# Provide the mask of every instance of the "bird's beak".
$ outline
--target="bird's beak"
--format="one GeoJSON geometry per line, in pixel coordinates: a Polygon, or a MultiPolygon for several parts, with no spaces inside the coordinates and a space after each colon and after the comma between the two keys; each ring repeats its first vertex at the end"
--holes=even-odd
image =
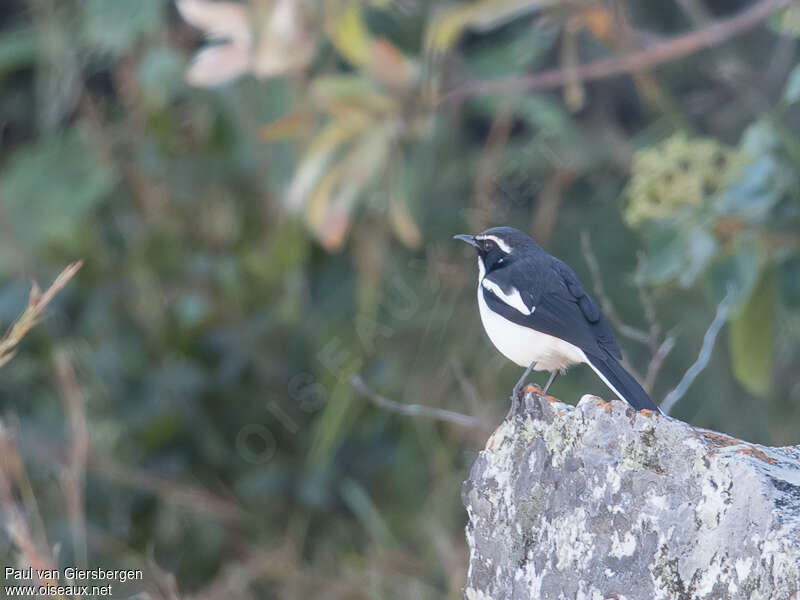
{"type": "Polygon", "coordinates": [[[474,236],[467,234],[459,234],[454,236],[454,239],[457,239],[467,243],[479,249],[479,245],[475,240],[474,236]]]}

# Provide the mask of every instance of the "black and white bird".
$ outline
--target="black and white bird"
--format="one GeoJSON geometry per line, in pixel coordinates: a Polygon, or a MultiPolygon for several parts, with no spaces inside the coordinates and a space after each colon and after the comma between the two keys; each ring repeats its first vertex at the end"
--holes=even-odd
{"type": "Polygon", "coordinates": [[[587,363],[610,390],[637,410],[646,409],[659,410],[636,380],[618,362],[622,356],[610,326],[597,303],[587,294],[577,276],[567,264],[547,253],[529,236],[512,227],[494,227],[474,236],[462,234],[454,237],[476,247],[479,273],[477,291],[480,316],[485,330],[495,347],[506,357],[526,370],[514,388],[511,411],[515,413],[519,407],[519,391],[531,370],[550,371],[550,377],[544,389],[545,395],[558,373],[575,364],[587,363]]]}

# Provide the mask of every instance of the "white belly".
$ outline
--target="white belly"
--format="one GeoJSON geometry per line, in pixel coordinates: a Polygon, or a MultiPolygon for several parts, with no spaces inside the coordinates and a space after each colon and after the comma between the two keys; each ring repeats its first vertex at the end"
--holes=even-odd
{"type": "Polygon", "coordinates": [[[563,370],[574,364],[587,362],[585,354],[576,346],[557,338],[514,323],[491,311],[484,300],[483,292],[479,283],[478,290],[478,302],[481,319],[488,336],[496,348],[510,360],[522,367],[527,368],[533,361],[537,362],[533,370],[544,371],[563,370]]]}

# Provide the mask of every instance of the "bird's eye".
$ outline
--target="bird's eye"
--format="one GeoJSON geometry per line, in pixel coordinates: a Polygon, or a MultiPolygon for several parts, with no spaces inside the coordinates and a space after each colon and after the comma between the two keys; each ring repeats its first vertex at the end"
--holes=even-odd
{"type": "Polygon", "coordinates": [[[489,252],[497,248],[497,244],[492,240],[488,239],[483,242],[484,251],[489,252]]]}

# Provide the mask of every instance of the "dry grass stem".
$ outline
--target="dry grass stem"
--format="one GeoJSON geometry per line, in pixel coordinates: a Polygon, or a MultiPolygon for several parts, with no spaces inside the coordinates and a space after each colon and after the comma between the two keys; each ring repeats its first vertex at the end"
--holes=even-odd
{"type": "Polygon", "coordinates": [[[82,267],[83,261],[78,261],[67,266],[58,276],[48,289],[43,294],[36,281],[32,284],[27,307],[19,318],[10,328],[4,337],[0,341],[0,368],[14,357],[16,347],[21,341],[38,323],[45,308],[53,299],[67,284],[82,267]]]}

